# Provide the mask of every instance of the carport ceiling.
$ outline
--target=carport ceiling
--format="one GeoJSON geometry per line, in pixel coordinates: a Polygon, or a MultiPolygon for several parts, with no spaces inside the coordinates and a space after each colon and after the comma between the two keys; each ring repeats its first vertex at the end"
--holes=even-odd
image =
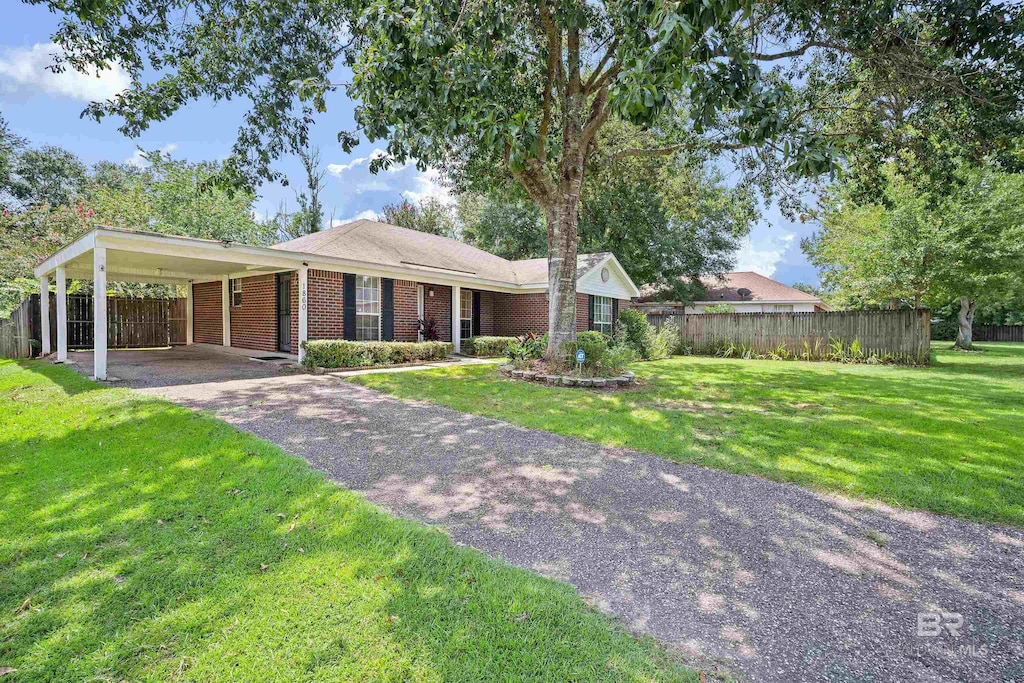
{"type": "MultiPolygon", "coordinates": [[[[107,276],[110,281],[154,282],[172,283],[192,280],[213,279],[245,271],[252,274],[267,273],[281,269],[268,266],[254,266],[241,261],[227,260],[232,252],[225,250],[222,259],[218,260],[145,253],[107,248],[107,276]]],[[[66,263],[67,277],[79,279],[91,279],[93,275],[93,251],[89,250],[66,263]]]]}

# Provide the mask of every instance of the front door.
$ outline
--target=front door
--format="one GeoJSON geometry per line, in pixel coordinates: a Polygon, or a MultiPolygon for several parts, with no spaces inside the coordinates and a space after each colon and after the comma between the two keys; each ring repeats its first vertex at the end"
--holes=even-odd
{"type": "Polygon", "coordinates": [[[278,330],[278,351],[290,353],[291,349],[291,273],[278,273],[277,278],[277,308],[278,330]]]}

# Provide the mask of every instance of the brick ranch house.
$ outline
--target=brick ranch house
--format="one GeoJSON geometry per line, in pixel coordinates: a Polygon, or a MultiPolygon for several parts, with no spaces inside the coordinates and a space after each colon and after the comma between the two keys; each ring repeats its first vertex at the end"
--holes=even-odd
{"type": "MultiPolygon", "coordinates": [[[[97,378],[106,378],[106,282],[126,281],[185,285],[188,299],[187,343],[213,345],[246,351],[290,354],[301,361],[303,340],[344,339],[367,341],[416,341],[421,338],[418,319],[434,320],[439,340],[452,342],[458,352],[463,338],[480,335],[508,336],[547,331],[547,259],[509,261],[455,240],[368,220],[359,220],[269,247],[262,247],[106,227],[89,232],[42,262],[34,271],[44,292],[52,276],[57,281],[57,362],[67,360],[66,285],[68,279],[93,280],[95,334],[94,373],[97,378]]],[[[577,329],[609,330],[619,308],[640,293],[613,254],[599,253],[579,255],[577,286],[577,329]]],[[[51,351],[48,320],[42,320],[44,354],[51,351]]]]}

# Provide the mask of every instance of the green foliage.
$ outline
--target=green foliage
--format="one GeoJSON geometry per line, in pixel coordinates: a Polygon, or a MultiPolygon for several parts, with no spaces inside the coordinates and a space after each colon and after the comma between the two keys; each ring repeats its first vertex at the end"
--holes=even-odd
{"type": "Polygon", "coordinates": [[[736,308],[734,305],[726,303],[717,303],[712,305],[704,307],[704,313],[711,314],[729,314],[736,313],[736,308]]]}
{"type": "Polygon", "coordinates": [[[495,357],[505,355],[510,343],[516,342],[518,338],[509,336],[505,337],[499,336],[474,336],[462,341],[462,352],[467,355],[483,357],[495,357]]]}
{"type": "Polygon", "coordinates": [[[436,198],[428,197],[417,203],[404,199],[399,203],[386,205],[382,208],[383,222],[405,228],[440,236],[458,238],[458,230],[454,208],[436,198]]]}
{"type": "Polygon", "coordinates": [[[652,350],[655,344],[657,335],[655,329],[648,323],[647,316],[637,309],[625,308],[619,311],[619,322],[623,331],[625,343],[633,349],[639,358],[647,360],[652,359],[652,350]]]}
{"type": "Polygon", "coordinates": [[[380,366],[435,360],[442,360],[453,352],[453,345],[448,342],[431,341],[417,342],[362,342],[343,340],[314,340],[304,342],[304,364],[308,367],[337,368],[380,366]]]}
{"type": "Polygon", "coordinates": [[[38,148],[26,148],[23,142],[13,147],[9,144],[5,163],[8,168],[6,175],[0,177],[0,206],[9,206],[13,209],[24,209],[35,206],[63,207],[73,204],[80,195],[87,179],[86,167],[74,154],[63,148],[49,145],[38,148]]]}
{"type": "Polygon", "coordinates": [[[459,219],[463,226],[462,240],[479,248],[507,259],[516,260],[547,256],[547,241],[544,221],[536,204],[531,201],[519,187],[505,185],[480,194],[465,193],[459,197],[458,211],[459,219]]]}
{"type": "Polygon", "coordinates": [[[577,340],[564,342],[561,348],[561,361],[567,369],[574,369],[578,367],[575,356],[577,351],[582,349],[586,355],[582,368],[585,375],[612,376],[621,374],[627,364],[637,359],[639,354],[625,341],[624,335],[620,340],[596,331],[584,331],[577,334],[577,340]]]}
{"type": "Polygon", "coordinates": [[[515,338],[505,346],[505,355],[517,369],[525,369],[534,360],[541,358],[547,346],[547,334],[540,336],[531,333],[515,338]]]}
{"type": "Polygon", "coordinates": [[[848,185],[838,184],[825,199],[822,229],[804,244],[804,249],[820,271],[823,284],[831,291],[830,300],[840,307],[945,305],[954,297],[965,296],[974,300],[999,294],[1024,277],[1019,264],[1024,261],[1024,174],[1003,173],[991,168],[958,168],[959,187],[942,193],[921,178],[901,174],[892,163],[885,168],[884,200],[876,204],[857,204],[848,185]]]}
{"type": "MultiPolygon", "coordinates": [[[[745,360],[806,361],[828,361],[838,363],[898,364],[907,365],[915,364],[915,359],[900,357],[885,353],[864,351],[860,339],[856,338],[849,342],[840,338],[829,338],[827,341],[816,337],[813,342],[804,339],[798,347],[792,344],[780,344],[775,347],[767,349],[747,342],[724,339],[714,340],[698,344],[687,344],[679,355],[705,355],[723,358],[737,358],[745,360]]],[[[917,359],[917,362],[926,364],[928,359],[917,359]]]]}

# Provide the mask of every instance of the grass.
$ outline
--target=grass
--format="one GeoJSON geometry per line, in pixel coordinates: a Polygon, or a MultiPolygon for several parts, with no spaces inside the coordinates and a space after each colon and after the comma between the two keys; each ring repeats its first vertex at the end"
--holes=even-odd
{"type": "Polygon", "coordinates": [[[365,375],[351,380],[409,399],[425,399],[458,409],[556,433],[652,452],[673,460],[707,466],[974,520],[1024,526],[1024,344],[980,344],[981,353],[952,352],[947,342],[933,345],[933,366],[923,368],[687,357],[633,365],[642,386],[632,390],[608,393],[545,386],[500,378],[493,366],[465,366],[412,373],[365,375]]]}
{"type": "Polygon", "coordinates": [[[677,665],[649,639],[638,639],[586,605],[570,587],[511,567],[454,544],[441,531],[391,517],[311,470],[304,462],[208,416],[119,389],[103,388],[66,369],[45,364],[0,362],[0,669],[17,668],[5,681],[89,680],[94,681],[294,681],[693,680],[694,673],[677,665]]]}

